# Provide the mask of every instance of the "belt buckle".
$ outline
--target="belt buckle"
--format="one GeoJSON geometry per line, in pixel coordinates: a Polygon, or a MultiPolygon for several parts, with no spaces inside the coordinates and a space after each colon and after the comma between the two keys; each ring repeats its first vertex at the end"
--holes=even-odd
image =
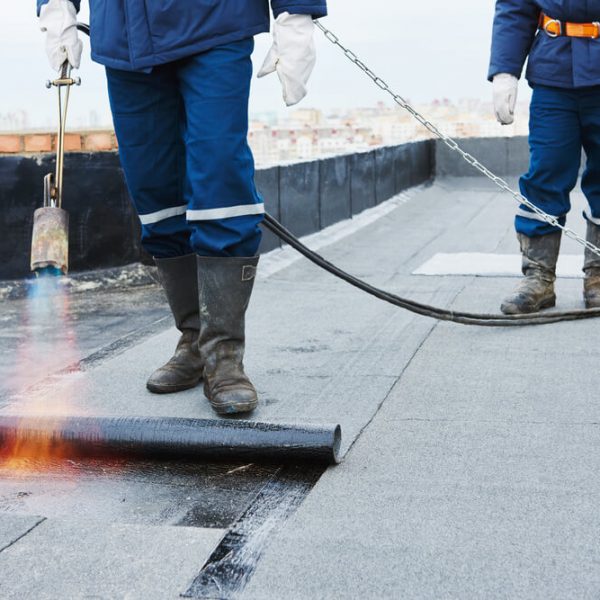
{"type": "Polygon", "coordinates": [[[592,39],[598,39],[600,36],[600,22],[598,21],[596,21],[592,24],[596,26],[596,36],[592,39]]]}
{"type": "Polygon", "coordinates": [[[550,19],[544,26],[544,30],[547,35],[552,38],[556,38],[562,35],[562,24],[560,20],[554,19],[550,19]],[[553,24],[557,24],[559,29],[559,33],[553,33],[548,30],[548,27],[553,24]]]}

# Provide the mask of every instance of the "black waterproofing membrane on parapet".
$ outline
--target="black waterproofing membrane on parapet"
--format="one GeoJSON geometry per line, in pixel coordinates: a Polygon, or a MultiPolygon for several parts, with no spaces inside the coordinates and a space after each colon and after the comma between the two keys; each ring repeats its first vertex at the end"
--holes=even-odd
{"type": "Polygon", "coordinates": [[[0,456],[10,454],[12,449],[18,454],[35,454],[41,447],[60,457],[127,457],[204,460],[245,460],[274,462],[283,461],[305,461],[333,464],[338,463],[341,440],[340,425],[324,426],[270,424],[239,420],[217,420],[170,418],[55,417],[19,416],[0,416],[0,456]]]}

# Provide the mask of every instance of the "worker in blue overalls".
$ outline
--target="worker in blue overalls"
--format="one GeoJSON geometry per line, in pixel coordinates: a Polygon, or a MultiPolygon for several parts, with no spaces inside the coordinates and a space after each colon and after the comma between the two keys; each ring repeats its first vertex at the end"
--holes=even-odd
{"type": "MultiPolygon", "coordinates": [[[[588,203],[585,213],[588,241],[600,247],[600,0],[497,0],[489,77],[493,81],[495,110],[498,120],[505,125],[513,122],[518,83],[525,61],[529,58],[526,76],[533,90],[530,112],[530,169],[520,180],[521,193],[537,207],[556,218],[564,226],[570,207],[570,193],[577,183],[583,147],[587,157],[587,164],[581,184],[588,203]]],[[[502,311],[507,314],[529,313],[556,305],[554,283],[562,232],[547,223],[526,206],[521,204],[516,217],[516,228],[523,257],[522,269],[525,276],[516,289],[502,304],[502,311]]],[[[600,258],[586,248],[584,270],[584,299],[587,308],[600,307],[600,258]]]]}
{"type": "MultiPolygon", "coordinates": [[[[245,317],[256,273],[264,204],[254,185],[254,160],[247,142],[249,92],[252,73],[253,35],[270,30],[269,0],[183,0],[179,2],[151,0],[90,0],[92,59],[106,66],[109,95],[122,165],[131,196],[141,222],[143,247],[155,258],[159,275],[181,336],[173,358],[150,377],[146,386],[154,393],[167,393],[195,387],[203,379],[205,395],[218,414],[246,413],[257,407],[257,392],[244,371],[245,317]]],[[[270,0],[274,14],[273,45],[258,76],[278,72],[286,105],[296,104],[305,96],[307,82],[315,63],[314,18],[326,15],[326,0],[270,0]]],[[[51,65],[58,71],[66,60],[77,69],[82,50],[75,23],[80,0],[38,0],[38,11],[51,65]]]]}

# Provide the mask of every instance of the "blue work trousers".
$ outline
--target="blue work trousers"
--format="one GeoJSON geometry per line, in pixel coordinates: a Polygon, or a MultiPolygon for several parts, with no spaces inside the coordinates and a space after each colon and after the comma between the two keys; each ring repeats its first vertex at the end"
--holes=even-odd
{"type": "Polygon", "coordinates": [[[255,187],[253,157],[247,142],[249,92],[252,73],[251,55],[254,47],[253,39],[249,38],[154,68],[150,73],[134,72],[107,68],[108,89],[121,160],[128,188],[142,225],[142,243],[147,252],[157,258],[169,258],[194,253],[203,256],[255,256],[261,240],[260,224],[264,213],[264,204],[255,187]]]}
{"type": "MultiPolygon", "coordinates": [[[[537,207],[557,218],[560,224],[564,226],[570,207],[570,193],[576,185],[581,165],[582,147],[587,157],[587,165],[582,178],[581,186],[589,205],[584,214],[586,219],[600,225],[600,87],[576,89],[572,90],[540,86],[535,86],[530,111],[530,167],[528,173],[520,179],[521,193],[537,207]]],[[[516,231],[531,237],[552,233],[558,229],[546,223],[525,206],[521,205],[515,220],[516,231]]]]}

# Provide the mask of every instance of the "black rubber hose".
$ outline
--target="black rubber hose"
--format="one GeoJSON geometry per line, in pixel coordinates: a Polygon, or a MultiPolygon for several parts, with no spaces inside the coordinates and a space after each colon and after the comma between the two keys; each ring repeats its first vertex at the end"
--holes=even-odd
{"type": "Polygon", "coordinates": [[[0,457],[15,455],[22,456],[39,456],[42,450],[46,450],[50,457],[127,457],[161,459],[241,460],[273,462],[297,461],[337,464],[340,459],[341,429],[339,425],[325,426],[270,424],[238,420],[213,420],[174,418],[147,418],[0,416],[0,457]]]}
{"type": "Polygon", "coordinates": [[[492,327],[507,327],[541,325],[600,317],[600,309],[577,310],[560,312],[535,313],[523,315],[481,314],[447,310],[424,304],[398,296],[375,287],[353,276],[334,265],[306,246],[271,215],[266,214],[264,222],[265,226],[284,241],[316,265],[357,288],[379,299],[417,314],[445,321],[468,325],[492,327]]]}

